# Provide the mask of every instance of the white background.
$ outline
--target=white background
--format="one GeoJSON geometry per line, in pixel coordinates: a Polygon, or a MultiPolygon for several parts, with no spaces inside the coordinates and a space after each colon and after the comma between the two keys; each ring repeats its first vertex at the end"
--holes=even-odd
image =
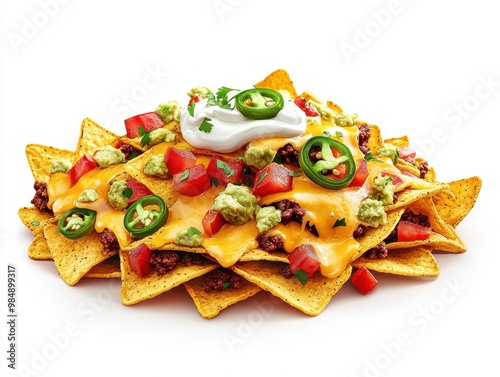
{"type": "Polygon", "coordinates": [[[486,0],[437,2],[428,0],[325,1],[217,0],[163,1],[30,0],[2,2],[0,11],[1,75],[1,235],[0,313],[5,313],[0,329],[0,374],[12,376],[166,375],[174,370],[191,375],[249,375],[396,376],[491,375],[498,367],[499,320],[497,279],[499,256],[497,219],[491,212],[499,209],[491,178],[498,172],[495,133],[499,126],[497,111],[500,97],[500,26],[494,2],[486,0]],[[308,317],[263,293],[226,310],[213,320],[202,319],[182,287],[132,308],[120,304],[118,281],[84,280],[70,288],[59,277],[52,263],[31,261],[25,253],[32,238],[17,217],[17,208],[28,205],[34,193],[33,180],[23,151],[27,143],[37,143],[68,149],[75,148],[81,120],[89,116],[117,133],[124,133],[123,118],[155,109],[158,104],[172,99],[186,100],[185,93],[195,85],[248,87],[279,67],[288,70],[299,92],[305,90],[340,104],[346,112],[359,114],[359,118],[381,126],[384,138],[408,134],[413,145],[436,169],[442,182],[478,175],[485,181],[477,205],[458,229],[469,249],[463,255],[436,255],[442,269],[439,279],[418,279],[377,275],[380,285],[370,294],[362,297],[348,282],[319,317],[308,317]],[[7,268],[9,264],[17,267],[17,372],[7,369],[7,268]]]}

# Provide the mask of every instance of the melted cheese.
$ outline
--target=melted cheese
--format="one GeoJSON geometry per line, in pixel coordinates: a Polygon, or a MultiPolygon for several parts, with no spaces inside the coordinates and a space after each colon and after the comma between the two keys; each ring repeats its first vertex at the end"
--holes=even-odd
{"type": "Polygon", "coordinates": [[[101,232],[107,229],[113,232],[118,240],[120,247],[128,245],[131,241],[131,237],[124,227],[123,220],[125,212],[112,208],[108,202],[107,197],[110,182],[115,176],[123,171],[124,164],[119,164],[106,168],[102,168],[95,169],[82,176],[74,186],[70,187],[67,174],[60,173],[52,175],[47,187],[50,200],[49,205],[56,216],[60,215],[74,207],[91,209],[97,212],[95,228],[97,232],[101,232]],[[98,199],[94,202],[82,203],[78,201],[78,197],[84,190],[90,188],[94,188],[98,195],[98,199]]]}

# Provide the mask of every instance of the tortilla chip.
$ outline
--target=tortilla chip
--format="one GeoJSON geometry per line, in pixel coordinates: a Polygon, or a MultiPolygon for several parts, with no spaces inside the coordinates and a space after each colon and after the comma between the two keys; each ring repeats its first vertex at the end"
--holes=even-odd
{"type": "Polygon", "coordinates": [[[286,264],[280,262],[260,261],[254,261],[252,262],[240,262],[231,267],[233,271],[267,291],[286,302],[293,307],[308,315],[313,316],[319,315],[326,307],[333,297],[350,277],[352,268],[349,265],[344,272],[337,278],[333,279],[326,278],[317,272],[310,277],[304,286],[295,278],[286,279],[279,272],[286,264]]]}
{"type": "Polygon", "coordinates": [[[36,181],[40,181],[48,183],[50,178],[50,170],[53,162],[64,159],[74,163],[75,152],[37,144],[28,144],[25,150],[26,156],[33,176],[36,181]]]}
{"type": "Polygon", "coordinates": [[[385,143],[391,144],[397,146],[409,146],[409,137],[406,135],[403,136],[386,139],[384,142],[385,143]]]}
{"type": "Polygon", "coordinates": [[[31,259],[38,260],[51,260],[52,258],[51,252],[43,233],[38,233],[40,234],[35,235],[34,239],[30,245],[28,249],[28,255],[31,259]]]}
{"type": "Polygon", "coordinates": [[[448,183],[452,192],[444,192],[434,196],[433,199],[437,209],[442,219],[453,227],[456,228],[459,224],[473,208],[477,200],[482,184],[481,178],[475,176],[450,182],[448,183]]]}
{"type": "Polygon", "coordinates": [[[93,155],[95,151],[105,146],[114,144],[119,138],[120,136],[104,128],[91,119],[86,117],[82,122],[80,130],[80,137],[76,147],[75,158],[75,162],[85,154],[93,155]]]}
{"type": "Polygon", "coordinates": [[[372,154],[376,154],[377,150],[382,147],[383,143],[383,141],[380,128],[378,126],[370,124],[370,137],[368,141],[368,146],[372,154]]]}
{"type": "Polygon", "coordinates": [[[260,88],[267,88],[275,90],[286,90],[290,94],[291,98],[295,99],[298,95],[293,83],[287,71],[283,69],[278,69],[268,75],[265,79],[254,85],[255,87],[260,88]]]}
{"type": "Polygon", "coordinates": [[[391,250],[386,258],[380,259],[371,259],[364,257],[359,258],[351,264],[357,268],[364,266],[370,270],[384,273],[407,276],[436,277],[439,275],[440,271],[439,265],[430,250],[419,246],[418,248],[391,250]]]}
{"type": "Polygon", "coordinates": [[[103,245],[99,240],[98,233],[95,231],[86,236],[76,240],[71,240],[64,237],[59,231],[57,225],[49,224],[44,229],[44,233],[53,259],[56,267],[61,277],[68,285],[73,286],[95,266],[111,256],[102,254],[103,245]]]}
{"type": "Polygon", "coordinates": [[[120,259],[118,255],[113,255],[113,256],[96,265],[89,270],[85,276],[87,278],[120,278],[121,276],[120,263],[120,259]]]}
{"type": "Polygon", "coordinates": [[[146,300],[153,298],[178,286],[213,270],[218,268],[218,264],[198,265],[187,266],[183,264],[179,264],[176,268],[163,275],[160,275],[154,272],[147,277],[142,278],[130,269],[128,258],[128,252],[124,251],[120,251],[120,259],[122,275],[121,298],[123,304],[128,305],[133,305],[146,300]]]}
{"type": "Polygon", "coordinates": [[[260,287],[246,280],[244,280],[242,288],[234,289],[229,288],[221,291],[209,292],[205,292],[203,282],[204,284],[204,275],[183,284],[186,290],[192,299],[197,309],[201,316],[207,319],[210,319],[216,316],[223,310],[230,306],[253,296],[262,290],[260,287]]]}
{"type": "Polygon", "coordinates": [[[23,207],[18,210],[18,215],[23,223],[30,231],[34,236],[43,233],[43,229],[45,225],[55,220],[52,214],[48,212],[40,212],[37,208],[33,206],[34,207],[23,207]]]}
{"type": "Polygon", "coordinates": [[[270,252],[257,248],[247,252],[240,257],[239,262],[258,261],[272,261],[279,262],[288,263],[288,253],[284,252],[270,252]]]}

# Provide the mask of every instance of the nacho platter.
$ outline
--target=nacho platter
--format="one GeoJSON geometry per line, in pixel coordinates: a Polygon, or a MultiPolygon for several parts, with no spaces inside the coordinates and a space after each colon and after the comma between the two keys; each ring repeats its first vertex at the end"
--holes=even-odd
{"type": "Polygon", "coordinates": [[[248,89],[220,88],[215,92],[203,87],[193,88],[185,100],[162,103],[155,111],[125,120],[126,135],[113,134],[89,118],[83,119],[75,151],[34,144],[26,146],[26,155],[34,180],[35,195],[30,205],[20,208],[17,215],[34,237],[27,254],[34,260],[53,260],[55,268],[66,284],[74,286],[83,278],[120,278],[122,304],[133,305],[183,285],[202,318],[213,318],[226,308],[266,290],[308,316],[320,315],[343,285],[364,274],[363,286],[375,281],[370,272],[436,278],[441,270],[432,252],[464,253],[467,248],[455,229],[473,207],[480,192],[480,177],[460,178],[452,182],[438,182],[434,167],[414,154],[407,136],[385,139],[379,127],[360,120],[330,100],[323,101],[306,91],[299,94],[287,72],[280,68],[248,89]],[[228,138],[222,129],[229,122],[228,138]],[[278,105],[277,114],[268,113],[278,105]],[[229,134],[239,127],[239,134],[229,134]]]}

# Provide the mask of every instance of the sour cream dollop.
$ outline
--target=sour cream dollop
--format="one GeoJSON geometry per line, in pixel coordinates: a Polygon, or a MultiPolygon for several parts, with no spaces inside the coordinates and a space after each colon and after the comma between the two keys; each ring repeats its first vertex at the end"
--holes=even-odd
{"type": "Polygon", "coordinates": [[[182,110],[180,118],[180,128],[184,139],[193,146],[200,149],[208,149],[220,153],[228,153],[236,151],[255,139],[270,137],[293,137],[302,134],[306,127],[306,117],[304,112],[290,100],[286,100],[283,108],[274,118],[259,120],[248,119],[235,108],[231,110],[209,105],[205,99],[195,104],[193,116],[189,114],[187,107],[182,110]],[[213,126],[209,132],[205,132],[199,129],[206,117],[213,126]]]}

